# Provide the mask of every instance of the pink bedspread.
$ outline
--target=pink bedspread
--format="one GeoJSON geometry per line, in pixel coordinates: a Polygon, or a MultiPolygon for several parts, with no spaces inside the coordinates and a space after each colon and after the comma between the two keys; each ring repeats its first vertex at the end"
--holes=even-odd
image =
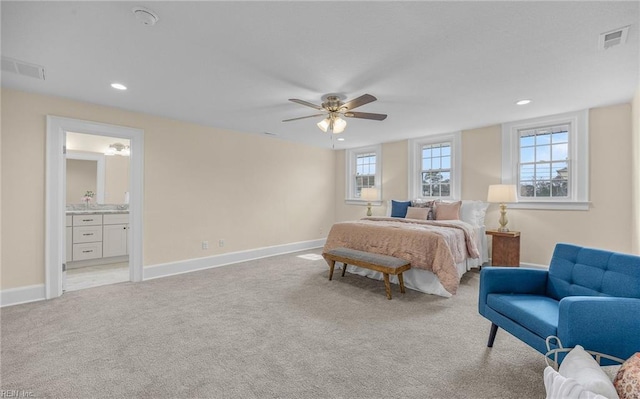
{"type": "Polygon", "coordinates": [[[445,289],[452,294],[456,294],[460,277],[456,268],[456,264],[464,261],[467,257],[478,258],[479,254],[475,241],[475,230],[467,223],[460,221],[424,221],[408,219],[375,217],[370,217],[355,221],[336,223],[332,227],[324,247],[324,252],[339,247],[351,248],[368,252],[394,256],[411,262],[412,268],[418,268],[431,271],[437,276],[445,289]]]}

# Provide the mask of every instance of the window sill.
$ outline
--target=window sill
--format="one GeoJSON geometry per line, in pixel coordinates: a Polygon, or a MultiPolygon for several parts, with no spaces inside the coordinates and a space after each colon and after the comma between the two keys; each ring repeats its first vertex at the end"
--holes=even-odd
{"type": "Polygon", "coordinates": [[[586,211],[590,209],[591,202],[587,202],[551,201],[541,201],[537,202],[529,201],[523,201],[511,204],[507,204],[507,209],[522,209],[545,210],[559,210],[582,211],[586,211]]]}
{"type": "Polygon", "coordinates": [[[348,205],[358,205],[365,206],[370,202],[372,206],[379,206],[383,205],[381,200],[372,201],[368,201],[357,199],[345,199],[345,204],[348,205]]]}

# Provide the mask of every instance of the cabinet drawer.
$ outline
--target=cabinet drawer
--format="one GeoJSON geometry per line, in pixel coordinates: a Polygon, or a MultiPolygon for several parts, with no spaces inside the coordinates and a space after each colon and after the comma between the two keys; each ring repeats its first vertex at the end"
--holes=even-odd
{"type": "Polygon", "coordinates": [[[95,215],[91,214],[93,215],[73,215],[73,226],[79,226],[98,225],[102,225],[102,215],[95,215]]]}
{"type": "Polygon", "coordinates": [[[96,242],[92,243],[73,244],[73,261],[92,259],[97,258],[102,258],[102,242],[96,242]]]}
{"type": "Polygon", "coordinates": [[[82,226],[78,227],[73,227],[73,243],[82,243],[102,241],[103,232],[102,230],[102,226],[82,226]]]}
{"type": "Polygon", "coordinates": [[[128,213],[126,214],[107,214],[103,216],[103,224],[107,225],[118,224],[128,224],[129,222],[129,215],[128,213]]]}

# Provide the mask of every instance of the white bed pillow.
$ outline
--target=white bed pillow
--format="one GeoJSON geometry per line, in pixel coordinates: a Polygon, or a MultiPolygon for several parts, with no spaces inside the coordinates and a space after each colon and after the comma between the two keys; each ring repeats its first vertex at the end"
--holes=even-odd
{"type": "Polygon", "coordinates": [[[586,352],[582,346],[576,345],[566,356],[560,365],[559,372],[563,377],[574,379],[587,390],[604,396],[609,399],[619,399],[615,388],[612,382],[600,366],[590,354],[586,352]]]}
{"type": "Polygon", "coordinates": [[[460,219],[465,222],[470,224],[473,226],[481,227],[485,225],[485,218],[489,203],[483,201],[477,200],[463,200],[460,212],[460,219]]]}
{"type": "Polygon", "coordinates": [[[575,380],[571,378],[567,378],[557,372],[552,367],[547,366],[544,371],[544,382],[546,393],[546,399],[609,399],[603,396],[587,390],[575,380]]]}

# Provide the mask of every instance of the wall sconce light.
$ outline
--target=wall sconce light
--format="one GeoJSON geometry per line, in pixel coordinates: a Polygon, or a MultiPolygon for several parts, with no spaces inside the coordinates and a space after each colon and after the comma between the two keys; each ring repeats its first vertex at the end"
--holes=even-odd
{"type": "Polygon", "coordinates": [[[110,156],[117,155],[126,156],[130,156],[130,147],[121,143],[116,143],[109,145],[109,148],[105,151],[105,155],[110,156]]]}

